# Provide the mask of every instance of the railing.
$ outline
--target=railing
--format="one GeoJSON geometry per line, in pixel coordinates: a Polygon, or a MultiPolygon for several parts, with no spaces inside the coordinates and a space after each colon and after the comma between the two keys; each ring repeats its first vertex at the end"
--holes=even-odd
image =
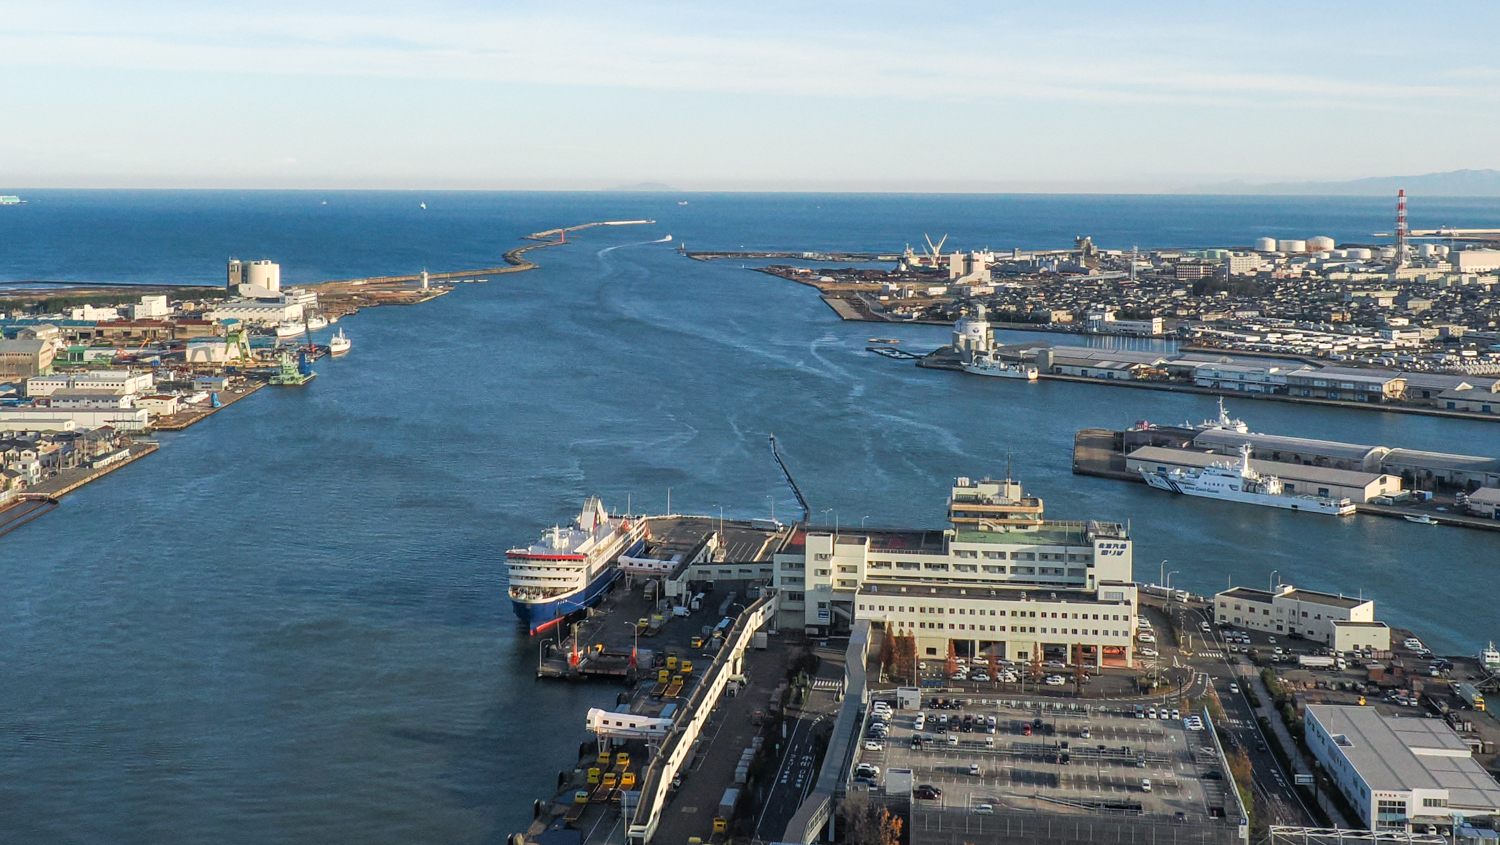
{"type": "Polygon", "coordinates": [[[772,592],[753,603],[736,620],[703,680],[696,686],[681,712],[688,714],[684,721],[673,728],[648,766],[640,794],[640,801],[627,828],[627,838],[630,845],[648,845],[659,826],[668,787],[687,762],[692,749],[723,693],[733,672],[733,662],[749,646],[753,634],[775,615],[778,607],[778,594],[772,592]]]}

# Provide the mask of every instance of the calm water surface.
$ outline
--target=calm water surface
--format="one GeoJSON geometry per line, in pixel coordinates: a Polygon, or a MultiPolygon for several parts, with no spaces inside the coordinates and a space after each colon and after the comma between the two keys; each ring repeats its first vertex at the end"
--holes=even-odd
{"type": "MultiPolygon", "coordinates": [[[[1419,629],[1436,648],[1469,652],[1500,631],[1492,597],[1500,536],[1363,517],[1344,521],[1167,497],[1138,485],[1072,476],[1069,447],[1076,428],[1208,417],[1213,399],[1067,384],[1018,385],[923,371],[864,353],[866,336],[895,336],[919,350],[946,342],[946,329],[841,324],[810,290],[727,264],[690,263],[654,240],[669,232],[695,247],[890,248],[947,230],[959,246],[1060,246],[1088,232],[1104,247],[1248,243],[1259,234],[1361,238],[1387,224],[1386,201],[1224,198],[693,196],[609,194],[321,194],[298,192],[30,192],[30,205],[0,212],[0,278],[218,282],[224,257],[276,257],[289,281],[492,264],[520,233],[596,219],[654,217],[655,226],[595,230],[538,255],[544,269],[466,287],[422,307],[372,309],[342,323],[356,344],[349,358],[325,362],[307,390],[266,390],[189,431],[164,437],[162,451],[70,496],[59,510],[0,541],[0,829],[8,840],[36,842],[498,842],[527,823],[531,799],[548,793],[581,739],[585,709],[613,701],[614,689],[538,684],[530,677],[534,647],[515,630],[503,591],[503,549],[566,517],[585,494],[658,510],[670,486],[675,508],[755,517],[794,509],[765,445],[774,430],[816,509],[834,508],[843,524],[940,524],[950,477],[1003,472],[1006,456],[1054,517],[1131,520],[1141,576],[1154,580],[1164,558],[1177,583],[1201,592],[1280,577],[1303,586],[1374,596],[1384,619],[1419,629]]],[[[1245,401],[1231,408],[1258,430],[1482,454],[1500,453],[1500,426],[1245,401]]],[[[1500,203],[1413,200],[1413,221],[1479,226],[1500,224],[1500,203]]]]}

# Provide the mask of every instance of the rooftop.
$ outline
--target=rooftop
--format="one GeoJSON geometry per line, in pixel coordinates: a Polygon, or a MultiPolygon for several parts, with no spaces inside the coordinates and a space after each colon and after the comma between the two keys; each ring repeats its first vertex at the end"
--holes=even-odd
{"type": "Polygon", "coordinates": [[[1008,530],[955,530],[953,540],[957,543],[981,543],[1015,545],[1063,545],[1092,546],[1092,535],[1097,533],[1121,538],[1126,536],[1124,526],[1117,523],[1065,521],[1043,521],[1034,528],[1020,528],[1008,530]]]}
{"type": "Polygon", "coordinates": [[[1011,600],[1056,601],[1090,603],[1100,603],[1099,595],[1092,591],[1063,589],[1042,585],[998,584],[979,586],[940,586],[917,581],[907,583],[895,582],[865,583],[858,591],[859,595],[897,595],[984,599],[1002,598],[1011,600]]]}
{"type": "Polygon", "coordinates": [[[1435,719],[1386,717],[1369,707],[1320,705],[1308,705],[1306,711],[1334,740],[1340,751],[1372,790],[1447,789],[1450,808],[1480,808],[1500,812],[1500,786],[1471,755],[1468,745],[1442,721],[1435,719]]]}
{"type": "Polygon", "coordinates": [[[1210,429],[1199,433],[1194,439],[1194,444],[1201,447],[1237,450],[1243,443],[1249,443],[1256,451],[1269,457],[1278,452],[1287,452],[1306,455],[1314,454],[1336,459],[1343,459],[1362,462],[1383,452],[1385,447],[1251,432],[1243,434],[1228,430],[1210,429]]]}
{"type": "MultiPolygon", "coordinates": [[[[1382,474],[1265,460],[1252,457],[1250,466],[1259,472],[1290,481],[1314,481],[1352,487],[1364,487],[1378,480],[1382,474]]],[[[1149,446],[1144,446],[1133,451],[1127,457],[1134,460],[1154,461],[1201,468],[1214,464],[1225,464],[1229,459],[1227,455],[1189,450],[1149,446]]]]}

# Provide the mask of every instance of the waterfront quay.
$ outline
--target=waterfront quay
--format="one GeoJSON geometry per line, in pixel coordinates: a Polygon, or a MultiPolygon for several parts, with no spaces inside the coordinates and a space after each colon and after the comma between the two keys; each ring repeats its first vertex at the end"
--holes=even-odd
{"type": "Polygon", "coordinates": [[[981,305],[953,322],[952,342],[917,359],[918,367],[984,374],[1005,367],[1033,368],[1038,379],[1298,403],[1367,410],[1377,410],[1466,419],[1500,420],[1500,377],[1396,370],[1371,366],[1353,367],[1297,355],[1232,355],[1217,351],[1103,348],[1034,342],[1007,345],[996,342],[987,311],[981,305]]]}
{"type": "MultiPolygon", "coordinates": [[[[1079,474],[1145,484],[1142,472],[1190,471],[1216,463],[1226,465],[1238,460],[1241,447],[1250,446],[1254,471],[1278,478],[1290,491],[1352,501],[1357,513],[1431,522],[1438,525],[1500,530],[1495,503],[1500,502],[1500,458],[1449,454],[1377,445],[1344,443],[1253,432],[1239,420],[1229,419],[1222,409],[1220,418],[1195,425],[1139,425],[1127,430],[1083,429],[1074,436],[1073,472],[1079,474]]],[[[1193,508],[1196,503],[1185,499],[1179,506],[1193,508]]]]}

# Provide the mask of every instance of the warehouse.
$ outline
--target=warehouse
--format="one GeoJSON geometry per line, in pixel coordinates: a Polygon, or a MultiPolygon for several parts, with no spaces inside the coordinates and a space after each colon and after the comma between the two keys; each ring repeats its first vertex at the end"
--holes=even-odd
{"type": "MultiPolygon", "coordinates": [[[[1376,497],[1397,495],[1402,491],[1402,479],[1393,475],[1262,460],[1251,457],[1251,467],[1259,472],[1282,479],[1284,492],[1291,495],[1311,495],[1335,499],[1348,499],[1356,503],[1365,503],[1376,497]]],[[[1146,446],[1133,451],[1126,456],[1127,471],[1160,473],[1178,469],[1190,470],[1232,461],[1228,456],[1191,450],[1146,446]]]]}
{"type": "Polygon", "coordinates": [[[1500,786],[1474,758],[1468,745],[1441,719],[1386,717],[1372,707],[1314,705],[1305,708],[1304,725],[1307,746],[1369,830],[1438,833],[1450,828],[1456,817],[1468,821],[1494,818],[1500,814],[1500,786]]]}

